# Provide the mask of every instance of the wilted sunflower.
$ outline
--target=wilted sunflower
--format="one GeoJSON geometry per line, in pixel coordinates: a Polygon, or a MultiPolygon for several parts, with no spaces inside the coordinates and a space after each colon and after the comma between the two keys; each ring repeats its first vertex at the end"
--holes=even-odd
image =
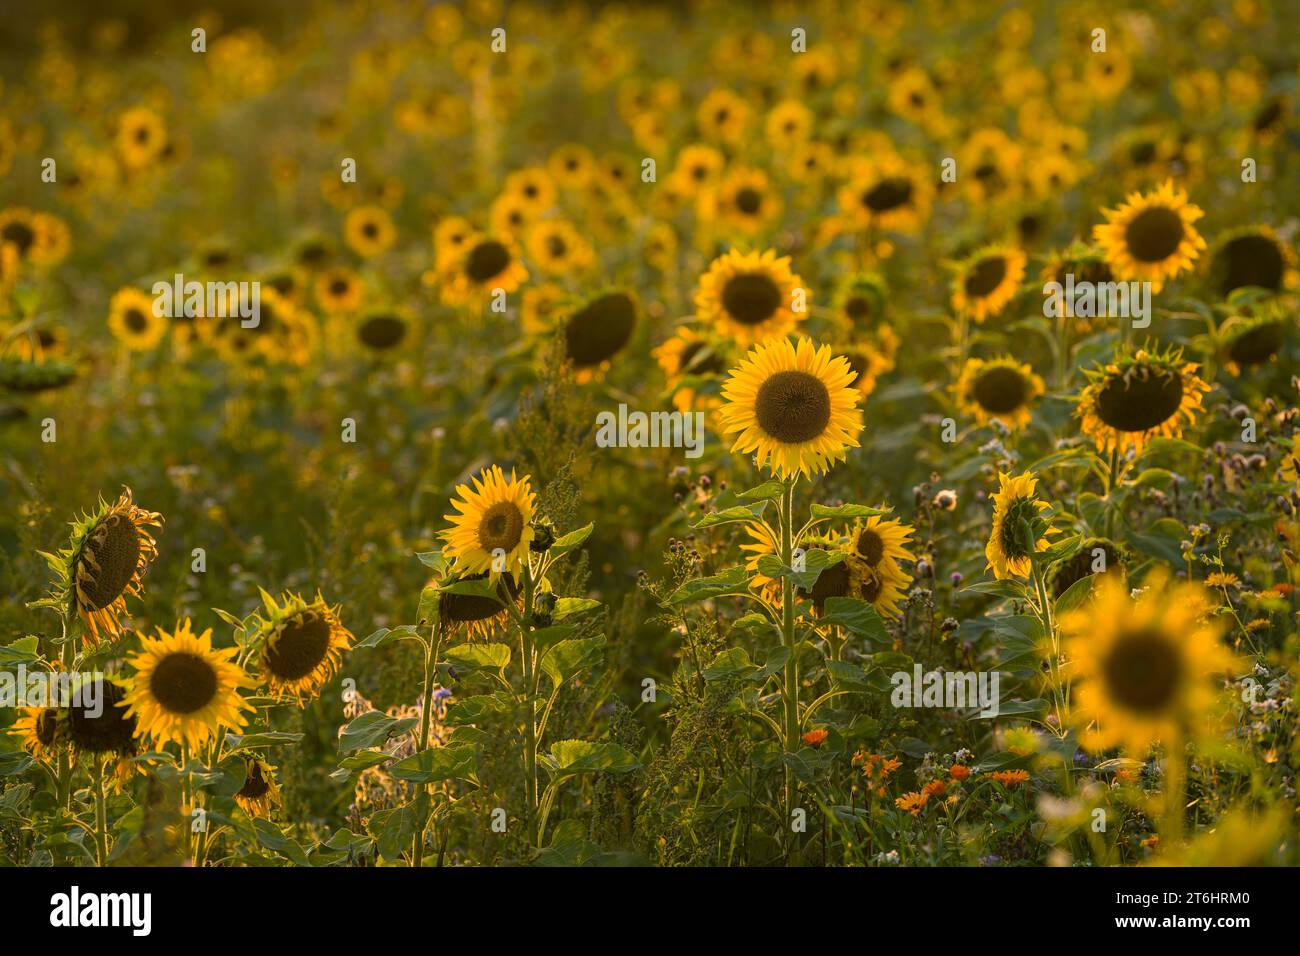
{"type": "Polygon", "coordinates": [[[1220,344],[1220,353],[1225,366],[1231,374],[1237,376],[1274,360],[1285,346],[1291,321],[1282,309],[1272,306],[1268,306],[1253,314],[1231,316],[1217,329],[1216,336],[1220,344]]]}
{"type": "Polygon", "coordinates": [[[246,759],[246,776],[244,784],[234,795],[235,802],[250,816],[255,817],[268,818],[273,810],[278,809],[281,805],[280,789],[275,778],[276,768],[263,759],[254,757],[246,759]]]}
{"type": "Polygon", "coordinates": [[[189,619],[184,619],[169,633],[158,627],[156,639],[141,635],[141,651],[127,661],[133,671],[126,696],[127,714],[138,721],[138,733],[158,747],[172,741],[195,749],[213,738],[224,728],[239,732],[248,721],[243,711],[251,709],[238,690],[255,686],[254,682],[234,660],[238,649],[215,650],[211,643],[211,628],[195,636],[189,619]]]}
{"type": "MultiPolygon", "coordinates": [[[[438,592],[438,614],[439,626],[446,631],[462,626],[470,639],[485,639],[495,630],[503,626],[509,618],[509,611],[504,603],[482,595],[457,593],[446,589],[449,585],[465,581],[489,580],[489,572],[462,575],[443,580],[432,580],[425,588],[435,588],[438,592]]],[[[505,594],[498,588],[497,592],[503,599],[516,600],[520,589],[515,577],[509,573],[498,575],[498,581],[505,586],[505,594]]]]}
{"type": "Polygon", "coordinates": [[[1048,535],[1057,533],[1041,515],[1051,506],[1035,498],[1037,478],[1033,473],[1027,473],[1013,477],[1009,474],[999,473],[999,491],[993,495],[994,512],[991,533],[984,552],[989,566],[998,580],[1029,577],[1032,566],[1032,555],[1049,547],[1048,535]]]}
{"type": "MultiPolygon", "coordinates": [[[[673,391],[672,402],[677,411],[686,412],[695,408],[698,393],[695,387],[681,384],[683,379],[709,378],[721,375],[725,370],[725,364],[720,353],[720,344],[700,334],[689,325],[681,325],[667,341],[654,349],[652,353],[665,373],[669,389],[673,391]]],[[[721,402],[712,392],[708,397],[708,406],[713,407],[721,402]]]]}
{"type": "Polygon", "coordinates": [[[351,645],[352,635],[340,621],[337,608],[327,604],[318,593],[313,601],[306,601],[301,596],[285,592],[278,603],[268,592],[261,591],[264,609],[258,613],[254,642],[259,646],[259,671],[272,692],[295,698],[300,706],[317,693],[338,671],[343,653],[351,645]]]}
{"type": "Polygon", "coordinates": [[[958,312],[970,315],[977,323],[1000,313],[1012,300],[1025,276],[1026,256],[1020,249],[1002,246],[990,246],[976,251],[959,265],[952,287],[952,306],[958,312]]]}
{"type": "Polygon", "coordinates": [[[1187,192],[1175,189],[1171,179],[1149,194],[1132,193],[1119,209],[1103,209],[1107,222],[1094,227],[1093,237],[1103,251],[1114,275],[1121,281],[1150,281],[1154,293],[1161,291],[1165,282],[1192,265],[1207,244],[1192,224],[1205,214],[1200,208],[1187,202],[1187,192]]]}
{"type": "Polygon", "coordinates": [[[1255,287],[1277,292],[1296,281],[1296,255],[1267,224],[1234,229],[1218,239],[1210,260],[1209,273],[1211,285],[1219,295],[1225,297],[1238,288],[1255,287]]]}
{"type": "Polygon", "coordinates": [[[1212,731],[1215,706],[1224,677],[1243,672],[1243,667],[1219,640],[1224,626],[1208,616],[1215,603],[1197,583],[1172,582],[1163,566],[1150,572],[1138,597],[1132,598],[1122,576],[1105,575],[1096,587],[1093,601],[1060,617],[1064,656],[1069,660],[1073,692],[1072,721],[1083,729],[1082,743],[1096,753],[1120,745],[1140,760],[1154,742],[1180,748],[1189,739],[1212,731]]]}
{"type": "Polygon", "coordinates": [[[126,708],[128,694],[114,682],[101,675],[83,677],[79,700],[74,700],[67,709],[67,736],[76,751],[92,754],[114,754],[120,757],[133,755],[136,751],[137,718],[126,708]]]}
{"type": "Polygon", "coordinates": [[[142,579],[156,555],[156,542],[147,529],[162,526],[162,516],[135,506],[130,488],[125,488],[118,500],[111,505],[101,499],[95,511],[73,522],[68,548],[55,555],[45,555],[56,577],[55,597],[70,613],[75,611],[85,623],[84,641],[89,645],[122,632],[120,617],[125,611],[125,598],[142,593],[142,579]]]}
{"type": "Polygon", "coordinates": [[[1154,437],[1180,438],[1184,428],[1191,425],[1209,386],[1196,375],[1198,364],[1182,362],[1181,350],[1171,348],[1165,351],[1125,350],[1108,366],[1085,371],[1088,382],[1077,398],[1076,417],[1081,418],[1081,428],[1103,453],[1115,449],[1121,454],[1131,446],[1136,454],[1154,437]]]}
{"type": "Polygon", "coordinates": [[[21,708],[20,715],[9,730],[10,734],[18,738],[23,749],[37,760],[48,760],[64,734],[60,724],[60,712],[58,708],[50,707],[29,706],[21,708]]]}
{"type": "Polygon", "coordinates": [[[108,324],[111,333],[130,350],[143,352],[154,349],[166,334],[168,327],[168,319],[154,313],[154,298],[139,290],[127,287],[116,292],[110,301],[108,324]]]}
{"type": "Polygon", "coordinates": [[[493,465],[469,484],[458,485],[452,505],[458,513],[443,516],[454,525],[443,533],[447,556],[454,559],[457,570],[464,574],[490,573],[494,579],[503,572],[518,576],[535,534],[531,521],[535,511],[536,494],[530,490],[531,476],[517,477],[513,469],[508,480],[499,466],[493,465]]]}
{"type": "Polygon", "coordinates": [[[1007,356],[990,359],[969,358],[952,389],[963,412],[974,416],[980,424],[985,425],[995,419],[1011,430],[1016,430],[1028,424],[1031,418],[1031,407],[1035,400],[1045,394],[1045,382],[1027,365],[1007,356]]]}
{"type": "Polygon", "coordinates": [[[697,318],[723,335],[732,336],[740,345],[748,345],[789,332],[807,316],[805,311],[794,312],[794,290],[803,288],[802,279],[791,271],[789,257],[778,257],[775,251],[743,253],[733,250],[715,259],[700,280],[695,300],[697,318]]]}
{"type": "Polygon", "coordinates": [[[758,344],[744,357],[723,386],[724,405],[720,410],[724,433],[738,433],[732,452],[755,453],[759,467],[766,466],[783,479],[797,474],[812,475],[827,471],[832,462],[845,459],[847,447],[856,447],[862,427],[861,394],[852,386],[854,375],[845,358],[832,356],[830,346],[815,347],[809,339],[801,338],[795,347],[785,337],[758,344]]]}
{"type": "Polygon", "coordinates": [[[566,359],[572,364],[578,382],[589,381],[608,367],[611,360],[628,345],[636,329],[639,311],[636,299],[631,292],[619,290],[598,294],[571,311],[560,321],[566,359]]]}
{"type": "Polygon", "coordinates": [[[19,392],[37,393],[65,386],[77,378],[77,365],[64,359],[47,357],[31,359],[14,356],[0,356],[0,387],[19,392]]]}
{"type": "Polygon", "coordinates": [[[396,238],[396,230],[388,213],[381,208],[374,206],[362,206],[348,212],[344,226],[344,235],[347,245],[360,256],[367,258],[383,253],[392,245],[396,238]]]}
{"type": "Polygon", "coordinates": [[[357,341],[367,349],[377,353],[386,353],[398,348],[407,340],[412,324],[411,319],[400,310],[377,309],[366,313],[356,321],[355,330],[357,341]]]}

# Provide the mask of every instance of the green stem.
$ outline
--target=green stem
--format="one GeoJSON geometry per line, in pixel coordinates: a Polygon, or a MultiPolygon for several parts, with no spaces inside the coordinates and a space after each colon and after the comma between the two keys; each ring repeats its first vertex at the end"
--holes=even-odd
{"type": "Polygon", "coordinates": [[[103,867],[107,865],[108,851],[106,800],[103,782],[104,769],[107,761],[96,757],[94,761],[94,789],[96,816],[95,839],[97,865],[103,867]]]}
{"type": "MultiPolygon", "coordinates": [[[[788,574],[782,578],[783,605],[782,610],[782,631],[783,643],[789,653],[785,669],[783,696],[785,708],[785,751],[791,754],[797,749],[800,735],[798,662],[795,641],[794,587],[792,578],[788,574]]],[[[795,476],[785,479],[781,502],[780,526],[782,563],[788,568],[792,566],[794,544],[793,537],[793,507],[795,476]]],[[[785,769],[785,825],[789,825],[796,802],[796,784],[792,769],[788,764],[785,769]]]]}
{"type": "MultiPolygon", "coordinates": [[[[441,635],[438,623],[431,627],[430,641],[425,647],[424,680],[423,684],[421,721],[417,741],[416,754],[421,753],[428,748],[437,664],[441,649],[441,635]]],[[[429,810],[428,784],[420,784],[416,804],[417,825],[413,839],[412,856],[412,866],[417,868],[422,865],[425,830],[427,826],[429,810]]]]}
{"type": "Polygon", "coordinates": [[[531,634],[535,588],[530,566],[525,561],[523,569],[524,610],[520,624],[526,719],[526,743],[524,755],[526,796],[528,808],[527,822],[530,847],[538,846],[538,795],[536,766],[537,746],[536,680],[533,645],[531,634]]]}

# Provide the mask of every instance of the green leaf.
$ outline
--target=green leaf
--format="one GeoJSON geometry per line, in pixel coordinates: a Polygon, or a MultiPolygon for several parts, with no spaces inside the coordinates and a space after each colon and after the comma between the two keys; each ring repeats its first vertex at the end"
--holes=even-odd
{"type": "Polygon", "coordinates": [[[586,598],[577,598],[567,597],[558,599],[552,614],[552,619],[557,622],[573,616],[583,614],[601,607],[603,603],[598,600],[586,598]]]}
{"type": "Polygon", "coordinates": [[[363,640],[355,644],[352,648],[373,648],[395,641],[405,639],[420,639],[415,625],[402,625],[396,628],[381,628],[375,631],[363,640]]]}
{"type": "Polygon", "coordinates": [[[227,733],[225,740],[227,746],[232,752],[241,749],[251,749],[283,743],[295,743],[303,739],[304,734],[279,731],[268,731],[242,735],[227,733]]]}
{"type": "Polygon", "coordinates": [[[728,523],[745,522],[753,521],[759,518],[767,506],[768,501],[761,501],[754,503],[735,506],[710,513],[691,526],[695,529],[704,529],[728,523]]]}
{"type": "Polygon", "coordinates": [[[554,542],[550,550],[550,555],[553,559],[560,557],[581,546],[593,532],[595,523],[588,523],[587,525],[560,537],[554,542]]]}
{"type": "Polygon", "coordinates": [[[0,664],[7,667],[30,663],[38,659],[38,638],[34,636],[26,636],[15,641],[8,645],[0,646],[0,664]]]}
{"type": "Polygon", "coordinates": [[[874,608],[868,603],[859,599],[844,597],[831,597],[825,601],[824,612],[818,620],[823,624],[836,624],[855,634],[876,642],[889,643],[890,639],[883,621],[874,608]]]}
{"type": "Polygon", "coordinates": [[[557,777],[598,772],[626,773],[641,766],[634,755],[619,745],[611,742],[595,742],[576,740],[567,740],[556,743],[549,754],[548,771],[557,777]]]}
{"type": "Polygon", "coordinates": [[[790,577],[796,586],[804,590],[811,590],[823,571],[843,561],[845,555],[841,552],[830,552],[819,549],[805,551],[803,570],[796,571],[782,563],[780,559],[773,555],[763,555],[758,562],[758,571],[762,574],[775,579],[790,577]]]}
{"type": "Polygon", "coordinates": [[[492,580],[490,576],[481,578],[467,578],[441,585],[441,590],[446,593],[476,597],[488,599],[504,605],[500,590],[500,579],[492,580]]]}
{"type": "Polygon", "coordinates": [[[379,711],[371,711],[356,717],[344,728],[339,740],[339,750],[344,753],[378,746],[390,737],[407,731],[417,723],[417,718],[393,718],[379,711]]]}
{"type": "Polygon", "coordinates": [[[298,843],[284,834],[277,825],[266,819],[256,817],[253,821],[253,826],[258,842],[263,846],[284,857],[299,866],[310,866],[310,862],[302,848],[298,843]]]}
{"type": "Polygon", "coordinates": [[[1029,700],[1016,700],[1001,702],[998,706],[998,712],[994,714],[983,714],[977,709],[967,714],[968,719],[996,719],[1000,717],[1034,715],[1045,713],[1049,706],[1046,700],[1039,698],[1029,700]]]}
{"type": "Polygon", "coordinates": [[[411,849],[416,829],[416,819],[413,807],[403,806],[397,808],[375,812],[371,817],[368,827],[371,834],[377,838],[379,854],[386,860],[395,861],[405,852],[411,849]]]}
{"type": "Polygon", "coordinates": [[[744,567],[733,567],[713,576],[690,580],[681,585],[668,599],[669,605],[678,605],[700,601],[727,595],[742,594],[748,592],[748,575],[744,567]]]}
{"type": "Polygon", "coordinates": [[[834,684],[846,687],[857,688],[867,688],[869,684],[867,676],[864,670],[855,664],[834,660],[827,660],[825,664],[826,669],[834,684]]]}
{"type": "Polygon", "coordinates": [[[601,649],[606,642],[603,636],[560,641],[544,653],[540,661],[540,666],[556,686],[562,684],[583,669],[589,668],[598,663],[601,657],[601,649]]]}
{"type": "Polygon", "coordinates": [[[720,653],[703,671],[703,675],[706,681],[712,681],[743,677],[759,669],[752,661],[743,647],[732,647],[720,653]]]}
{"type": "Polygon", "coordinates": [[[348,780],[354,772],[381,765],[392,759],[392,755],[380,751],[364,750],[350,755],[341,760],[335,770],[330,773],[331,779],[338,781],[348,780]]]}
{"type": "Polygon", "coordinates": [[[777,501],[782,497],[784,490],[784,484],[777,480],[770,480],[752,488],[738,493],[736,497],[743,501],[777,501]]]}
{"type": "Polygon", "coordinates": [[[814,503],[810,509],[811,517],[817,521],[832,519],[851,519],[882,515],[890,513],[890,509],[874,508],[858,504],[845,504],[837,506],[827,506],[814,503]]]}
{"type": "Polygon", "coordinates": [[[389,768],[389,774],[397,779],[418,784],[424,784],[454,779],[472,781],[476,770],[476,748],[467,744],[431,748],[398,761],[389,768]]]}
{"type": "Polygon", "coordinates": [[[465,644],[446,650],[446,659],[458,668],[466,670],[488,669],[501,671],[509,664],[512,653],[509,645],[495,642],[465,644]]]}
{"type": "Polygon", "coordinates": [[[1055,600],[1055,612],[1058,617],[1084,604],[1092,594],[1094,574],[1088,574],[1076,581],[1055,600]]]}

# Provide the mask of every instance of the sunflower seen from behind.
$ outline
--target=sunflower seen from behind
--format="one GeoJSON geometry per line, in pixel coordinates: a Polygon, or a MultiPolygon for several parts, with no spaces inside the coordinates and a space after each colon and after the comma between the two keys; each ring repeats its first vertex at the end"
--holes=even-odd
{"type": "Polygon", "coordinates": [[[282,803],[280,789],[275,776],[277,769],[261,757],[251,757],[246,760],[246,771],[245,782],[234,795],[235,802],[251,817],[269,818],[272,812],[280,807],[282,803]]]}
{"type": "Polygon", "coordinates": [[[988,568],[993,570],[996,579],[1029,578],[1035,554],[1047,550],[1050,544],[1048,537],[1057,532],[1043,515],[1051,505],[1036,498],[1037,475],[1026,473],[1016,476],[999,473],[999,491],[993,495],[994,513],[990,536],[985,549],[988,568]]]}
{"type": "Polygon", "coordinates": [[[1204,215],[1202,209],[1188,202],[1187,192],[1175,188],[1171,179],[1164,184],[1148,194],[1133,192],[1119,208],[1102,210],[1107,222],[1094,226],[1093,235],[1118,281],[1150,281],[1153,294],[1160,292],[1165,282],[1190,268],[1207,245],[1193,224],[1204,215]]]}
{"type": "Polygon", "coordinates": [[[1099,451],[1123,453],[1131,447],[1136,455],[1154,437],[1180,438],[1193,423],[1209,385],[1197,376],[1198,364],[1183,362],[1181,350],[1172,347],[1168,349],[1143,348],[1135,351],[1126,348],[1107,366],[1085,371],[1087,383],[1078,396],[1075,413],[1085,434],[1092,439],[1099,451]]]}
{"type": "Polygon", "coordinates": [[[736,435],[731,451],[755,455],[759,467],[767,467],[783,480],[801,474],[809,476],[826,472],[833,462],[845,460],[848,447],[856,447],[863,425],[859,391],[853,387],[854,374],[845,358],[834,356],[829,346],[816,347],[808,338],[801,338],[796,346],[784,337],[756,345],[739,363],[723,386],[724,406],[719,410],[724,433],[736,435]]]}
{"type": "Polygon", "coordinates": [[[247,724],[246,711],[252,709],[239,692],[256,684],[235,661],[236,649],[213,649],[210,628],[195,634],[187,617],[170,632],[158,628],[156,637],[141,636],[141,650],[126,662],[133,672],[128,681],[125,699],[127,714],[137,719],[139,735],[156,747],[172,742],[194,749],[217,737],[223,729],[238,732],[247,724]]]}
{"type": "Polygon", "coordinates": [[[470,575],[488,572],[494,582],[503,572],[518,577],[535,534],[532,523],[536,508],[536,495],[531,489],[531,476],[518,477],[513,469],[508,478],[499,465],[493,465],[467,484],[460,484],[451,503],[456,513],[443,516],[453,525],[441,534],[446,544],[444,554],[454,560],[457,572],[470,575]]]}
{"type": "Polygon", "coordinates": [[[278,601],[262,590],[263,609],[257,615],[253,642],[259,649],[258,658],[259,672],[272,693],[292,699],[300,706],[319,693],[321,689],[339,670],[343,653],[350,647],[352,635],[339,619],[339,609],[326,603],[319,594],[311,601],[289,592],[283,593],[278,601]]]}

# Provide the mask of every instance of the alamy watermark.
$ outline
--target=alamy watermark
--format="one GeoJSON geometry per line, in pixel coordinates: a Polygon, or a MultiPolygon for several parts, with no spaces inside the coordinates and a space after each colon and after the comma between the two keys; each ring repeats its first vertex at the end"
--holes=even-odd
{"type": "Polygon", "coordinates": [[[152,291],[154,297],[153,310],[156,317],[174,317],[181,315],[190,318],[201,316],[217,318],[239,317],[241,328],[256,328],[260,323],[260,281],[201,282],[185,279],[182,273],[176,273],[171,283],[160,281],[153,284],[152,291]]]}
{"type": "Polygon", "coordinates": [[[617,413],[602,410],[596,417],[596,445],[602,448],[614,447],[651,448],[668,447],[685,449],[685,457],[694,459],[702,456],[705,436],[704,412],[628,411],[627,404],[619,404],[617,413]]]}
{"type": "Polygon", "coordinates": [[[1097,317],[1118,317],[1131,319],[1132,329],[1145,328],[1150,325],[1151,303],[1151,286],[1149,282],[1096,282],[1088,281],[1076,282],[1073,273],[1066,273],[1065,282],[1049,281],[1043,287],[1044,300],[1043,315],[1049,318],[1072,317],[1090,318],[1097,317]]]}
{"type": "Polygon", "coordinates": [[[0,708],[43,707],[74,708],[92,719],[100,717],[103,711],[103,687],[101,674],[78,674],[56,671],[28,670],[21,663],[15,671],[0,671],[0,708]]]}
{"type": "Polygon", "coordinates": [[[1000,675],[998,671],[987,672],[923,670],[922,665],[916,662],[912,672],[895,671],[889,679],[894,688],[889,699],[895,708],[916,707],[958,709],[978,707],[980,716],[995,717],[999,714],[1000,688],[1000,675]]]}

